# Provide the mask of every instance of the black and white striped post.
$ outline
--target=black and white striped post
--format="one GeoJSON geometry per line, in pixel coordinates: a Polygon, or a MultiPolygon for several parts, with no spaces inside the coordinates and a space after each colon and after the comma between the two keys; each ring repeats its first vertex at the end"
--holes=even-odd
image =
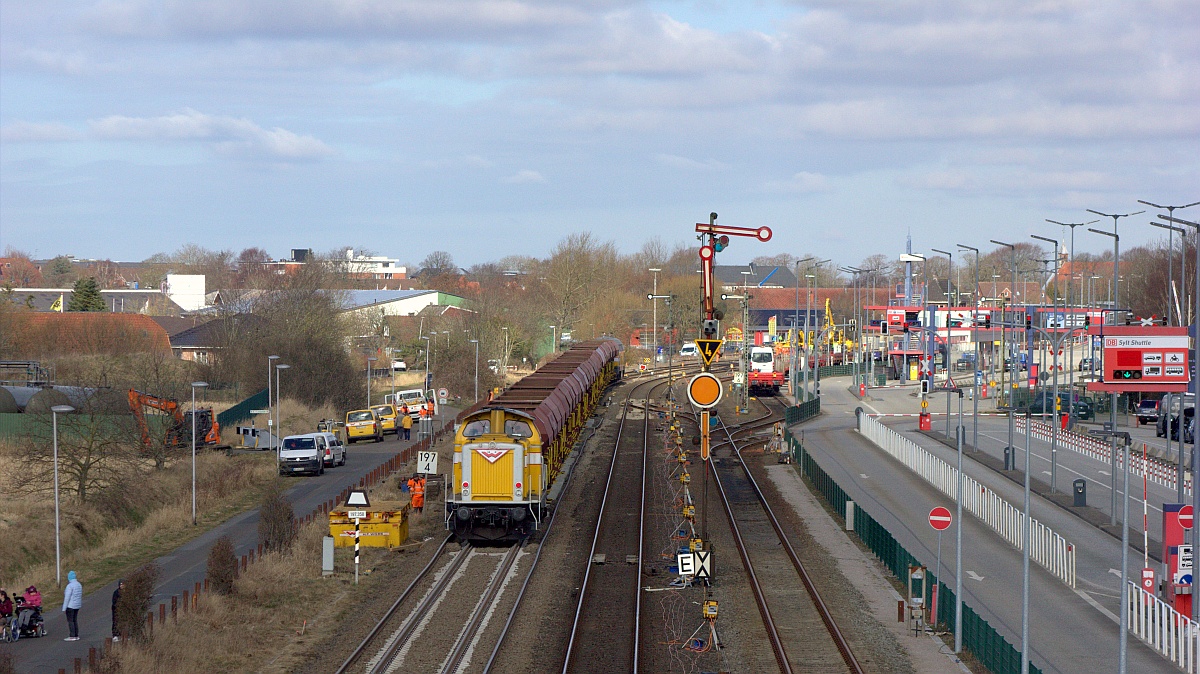
{"type": "Polygon", "coordinates": [[[354,549],[355,581],[355,585],[358,585],[360,557],[360,519],[356,517],[355,520],[354,549]]]}

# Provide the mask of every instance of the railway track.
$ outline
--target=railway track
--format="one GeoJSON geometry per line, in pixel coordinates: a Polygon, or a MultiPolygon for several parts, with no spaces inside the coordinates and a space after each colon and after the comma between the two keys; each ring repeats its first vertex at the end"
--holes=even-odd
{"type": "Polygon", "coordinates": [[[638,671],[642,595],[640,587],[646,501],[646,478],[651,409],[650,400],[654,391],[667,384],[661,376],[633,385],[626,397],[602,501],[576,609],[562,669],[563,673],[595,671],[599,662],[606,671],[638,671]],[[632,526],[635,517],[638,525],[632,526]]]}
{"type": "Polygon", "coordinates": [[[713,460],[712,471],[717,493],[730,523],[734,541],[748,576],[748,580],[766,630],[769,643],[782,672],[849,672],[859,674],[863,671],[791,544],[788,537],[744,462],[736,436],[747,430],[769,425],[778,419],[766,403],[761,403],[767,412],[764,416],[744,422],[739,428],[733,429],[721,421],[720,426],[737,460],[713,460]],[[777,623],[772,607],[778,612],[787,612],[789,618],[783,624],[777,623]],[[801,582],[799,588],[795,583],[797,576],[801,582]],[[826,638],[816,638],[824,632],[826,638]]]}

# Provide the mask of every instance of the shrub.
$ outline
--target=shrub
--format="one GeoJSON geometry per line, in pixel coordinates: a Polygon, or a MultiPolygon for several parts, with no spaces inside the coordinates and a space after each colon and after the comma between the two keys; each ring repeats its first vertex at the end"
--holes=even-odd
{"type": "Polygon", "coordinates": [[[265,550],[283,552],[290,549],[295,538],[296,532],[293,509],[283,490],[283,485],[277,480],[266,492],[260,507],[258,527],[259,540],[265,550]]]}
{"type": "Polygon", "coordinates": [[[210,590],[219,594],[227,595],[233,592],[238,563],[231,540],[227,536],[223,536],[213,543],[208,557],[206,577],[210,590]]]}
{"type": "Polygon", "coordinates": [[[145,616],[151,608],[154,594],[160,574],[160,568],[152,562],[141,567],[125,578],[125,585],[116,607],[117,626],[123,638],[141,642],[151,638],[146,630],[145,616]]]}

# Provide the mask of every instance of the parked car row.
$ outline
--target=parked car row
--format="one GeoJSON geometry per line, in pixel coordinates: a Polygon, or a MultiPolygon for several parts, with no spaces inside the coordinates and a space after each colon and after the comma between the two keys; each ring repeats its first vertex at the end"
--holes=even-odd
{"type": "Polygon", "coordinates": [[[295,475],[299,474],[322,475],[326,467],[337,466],[345,466],[347,457],[345,446],[336,434],[329,432],[318,432],[288,436],[283,439],[279,455],[279,475],[295,475]]]}

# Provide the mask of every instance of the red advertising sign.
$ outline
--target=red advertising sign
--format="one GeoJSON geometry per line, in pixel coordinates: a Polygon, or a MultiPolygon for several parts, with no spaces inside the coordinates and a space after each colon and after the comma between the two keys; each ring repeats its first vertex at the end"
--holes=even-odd
{"type": "Polygon", "coordinates": [[[1183,327],[1139,326],[1115,326],[1103,325],[1090,328],[1089,333],[1102,336],[1102,382],[1091,382],[1088,387],[1091,391],[1125,392],[1147,391],[1168,392],[1186,392],[1190,374],[1188,329],[1183,327]]]}

